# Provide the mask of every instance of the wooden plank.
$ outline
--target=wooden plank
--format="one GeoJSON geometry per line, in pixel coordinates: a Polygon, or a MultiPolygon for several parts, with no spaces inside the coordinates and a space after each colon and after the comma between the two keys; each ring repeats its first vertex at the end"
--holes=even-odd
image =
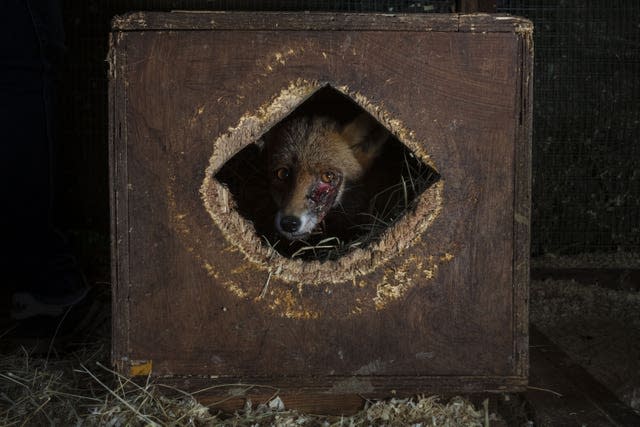
{"type": "Polygon", "coordinates": [[[217,30],[308,31],[351,31],[420,32],[436,31],[441,32],[473,31],[513,32],[522,27],[530,25],[527,20],[506,15],[468,15],[446,14],[391,14],[369,13],[283,12],[177,12],[134,12],[114,17],[111,28],[115,31],[217,30]]]}
{"type": "Polygon", "coordinates": [[[111,275],[113,291],[112,316],[112,361],[117,362],[130,353],[129,340],[129,306],[127,300],[129,281],[129,248],[128,183],[127,142],[126,131],[127,127],[126,116],[127,107],[126,98],[126,49],[123,40],[126,36],[121,33],[110,35],[109,68],[109,90],[108,94],[109,110],[109,172],[110,176],[111,238],[111,275]]]}
{"type": "Polygon", "coordinates": [[[315,394],[303,393],[299,394],[291,393],[279,393],[275,390],[268,392],[248,393],[244,396],[198,396],[198,402],[215,410],[221,411],[225,413],[233,413],[243,408],[248,399],[255,405],[266,404],[277,395],[281,399],[284,404],[286,409],[299,411],[304,413],[326,415],[351,415],[363,409],[367,399],[361,395],[353,394],[341,395],[315,394]]]}
{"type": "Polygon", "coordinates": [[[463,395],[475,404],[480,406],[486,398],[494,405],[500,393],[504,393],[506,389],[523,392],[526,388],[521,381],[514,379],[512,384],[506,385],[503,379],[493,379],[465,378],[467,387],[462,387],[456,378],[417,378],[417,383],[407,378],[379,378],[375,381],[370,382],[371,378],[364,376],[360,378],[352,378],[346,382],[351,384],[351,389],[346,388],[341,391],[332,390],[328,383],[324,383],[322,378],[311,380],[307,378],[271,379],[258,379],[249,383],[237,379],[215,380],[200,378],[164,378],[159,381],[171,388],[194,391],[199,391],[195,396],[201,404],[226,412],[232,413],[243,408],[248,399],[255,405],[268,402],[276,396],[280,397],[287,408],[317,414],[344,415],[352,414],[362,409],[366,401],[396,398],[410,398],[419,395],[437,395],[445,401],[454,396],[463,395]],[[368,384],[365,389],[358,389],[358,384],[368,384]],[[478,384],[485,384],[488,388],[477,387],[478,384]]]}
{"type": "Polygon", "coordinates": [[[528,330],[529,326],[528,311],[530,260],[531,187],[532,171],[531,161],[532,145],[532,113],[531,109],[533,93],[533,80],[531,79],[533,67],[533,39],[530,33],[519,38],[518,43],[518,94],[515,101],[519,104],[514,108],[519,112],[514,119],[517,132],[513,143],[515,160],[513,173],[514,179],[514,256],[513,260],[514,280],[514,321],[515,325],[514,340],[518,372],[523,376],[528,376],[529,363],[528,356],[528,330]]]}
{"type": "Polygon", "coordinates": [[[489,393],[502,393],[508,391],[523,392],[526,388],[526,378],[495,376],[435,376],[421,375],[417,376],[377,375],[364,374],[350,376],[338,375],[334,376],[320,375],[300,375],[284,377],[273,375],[252,378],[214,376],[214,378],[201,376],[186,377],[182,376],[163,377],[162,382],[188,391],[212,389],[208,392],[204,392],[198,395],[214,399],[220,396],[229,396],[230,392],[237,392],[241,389],[247,389],[247,393],[271,394],[270,391],[278,391],[282,393],[333,395],[354,394],[371,397],[384,398],[402,395],[456,393],[466,394],[489,393]]]}
{"type": "MultiPolygon", "coordinates": [[[[526,299],[529,198],[528,188],[529,109],[523,107],[530,82],[519,75],[530,71],[530,46],[509,32],[481,34],[425,31],[408,34],[377,31],[238,31],[236,27],[227,31],[133,31],[116,33],[114,100],[113,149],[115,272],[114,359],[121,373],[131,374],[130,368],[149,370],[156,376],[173,376],[176,384],[192,390],[218,384],[250,382],[294,392],[317,394],[375,393],[385,397],[397,392],[453,392],[518,391],[526,385],[527,361],[526,299]],[[216,138],[234,128],[242,117],[258,111],[281,90],[302,79],[315,80],[366,99],[400,121],[415,150],[425,150],[444,177],[446,194],[441,213],[428,232],[420,234],[398,255],[350,280],[318,281],[315,274],[343,269],[339,263],[326,262],[303,278],[299,269],[293,279],[266,271],[262,261],[247,256],[208,215],[200,190],[216,138]],[[410,290],[381,307],[374,303],[381,284],[410,286],[410,290]],[[269,278],[269,293],[260,294],[269,278]]],[[[182,28],[195,28],[182,18],[182,28]]]]}
{"type": "Polygon", "coordinates": [[[533,410],[537,426],[640,426],[640,417],[629,407],[620,401],[615,395],[594,379],[584,369],[573,361],[537,329],[532,327],[531,332],[531,367],[530,386],[525,395],[533,410]]]}
{"type": "MultiPolygon", "coordinates": [[[[355,371],[385,353],[383,342],[398,340],[398,335],[385,325],[423,324],[431,322],[446,323],[436,317],[448,318],[454,327],[426,330],[411,344],[416,347],[423,346],[442,356],[426,360],[388,354],[383,357],[396,360],[393,369],[427,369],[449,374],[461,369],[453,367],[463,365],[470,371],[483,369],[508,373],[514,358],[491,358],[486,351],[491,348],[510,352],[512,335],[491,333],[486,328],[504,331],[511,326],[511,287],[486,289],[471,287],[471,283],[498,284],[511,283],[512,239],[495,242],[492,234],[477,229],[488,224],[500,229],[499,235],[513,233],[506,220],[512,213],[512,180],[502,184],[503,177],[513,174],[512,149],[505,156],[505,148],[512,146],[515,132],[502,136],[503,125],[496,125],[480,139],[491,139],[492,144],[480,144],[472,151],[467,146],[475,122],[487,126],[487,120],[499,121],[498,115],[486,113],[492,110],[513,114],[515,94],[501,95],[501,79],[485,84],[495,77],[476,75],[462,83],[454,77],[459,71],[453,69],[450,75],[441,75],[437,68],[406,60],[403,75],[416,81],[410,98],[398,99],[398,88],[406,92],[408,85],[400,81],[401,87],[383,83],[392,75],[398,77],[397,69],[388,69],[387,62],[401,61],[402,51],[408,48],[404,40],[375,34],[349,34],[350,43],[357,45],[365,59],[353,64],[317,60],[318,54],[311,49],[295,49],[311,42],[311,33],[288,34],[287,44],[298,54],[287,61],[303,65],[284,67],[279,74],[270,76],[271,84],[285,88],[303,66],[310,75],[329,76],[334,73],[350,87],[362,85],[360,76],[372,69],[380,72],[369,72],[369,91],[383,91],[374,99],[387,99],[386,103],[418,129],[423,116],[409,109],[408,105],[420,103],[418,85],[433,85],[435,81],[418,74],[434,72],[441,92],[431,94],[432,104],[426,114],[445,123],[450,119],[435,107],[440,99],[457,117],[459,107],[468,113],[464,119],[468,124],[456,130],[460,137],[441,147],[433,146],[433,153],[446,173],[452,189],[447,203],[468,204],[467,192],[478,192],[476,207],[464,213],[474,215],[476,220],[464,221],[457,217],[463,210],[451,206],[448,221],[458,229],[453,235],[457,242],[468,236],[486,234],[486,238],[465,245],[458,262],[466,265],[455,270],[459,274],[449,274],[443,269],[442,298],[450,299],[449,304],[467,307],[447,314],[427,300],[428,294],[416,292],[414,304],[406,300],[407,309],[391,313],[372,314],[370,320],[358,319],[346,323],[339,314],[347,300],[334,300],[342,291],[334,289],[330,298],[334,301],[329,318],[306,326],[306,333],[331,334],[339,346],[355,347],[357,342],[371,347],[362,336],[347,339],[336,332],[359,325],[365,336],[376,337],[370,354],[354,354],[349,367],[344,366],[330,346],[310,351],[313,343],[304,341],[299,351],[314,354],[313,360],[294,359],[295,353],[271,347],[269,356],[251,362],[252,352],[243,352],[238,356],[229,355],[222,342],[237,342],[237,348],[256,345],[234,336],[233,331],[218,331],[228,335],[208,339],[219,358],[227,361],[226,369],[232,370],[244,365],[245,373],[255,375],[269,370],[268,364],[281,360],[289,375],[307,370],[310,362],[317,366],[343,365],[343,369],[355,371]],[[475,347],[475,356],[454,351],[448,337],[455,329],[457,338],[475,347]],[[477,252],[493,251],[495,260],[489,263],[473,255],[475,244],[479,245],[477,252]],[[468,168],[464,171],[451,162],[460,158],[468,168]],[[487,311],[483,308],[494,304],[504,309],[487,311]],[[491,193],[481,193],[481,184],[493,189],[491,193]],[[486,101],[486,93],[496,93],[492,100],[486,101]],[[463,95],[456,92],[462,86],[466,88],[463,95]],[[404,360],[409,365],[405,368],[397,363],[404,360]],[[481,163],[474,160],[475,156],[485,160],[481,163]],[[473,167],[474,178],[467,177],[473,167]],[[383,51],[383,61],[376,58],[383,51]],[[431,313],[422,313],[430,306],[431,313]]],[[[136,199],[130,210],[131,217],[136,219],[130,239],[132,252],[146,256],[137,265],[129,304],[144,304],[145,310],[136,310],[135,340],[140,347],[135,358],[153,357],[159,376],[188,366],[162,363],[170,354],[160,352],[171,342],[171,348],[182,342],[187,349],[202,345],[202,337],[190,336],[158,319],[156,313],[172,308],[178,317],[196,315],[188,305],[212,306],[221,299],[219,286],[207,286],[207,277],[196,276],[200,288],[188,287],[176,276],[176,284],[168,283],[174,273],[193,277],[193,261],[179,254],[181,241],[168,239],[190,239],[186,244],[193,245],[191,237],[167,233],[171,218],[165,217],[167,168],[164,163],[180,158],[183,171],[175,175],[180,188],[198,188],[210,149],[208,145],[192,146],[187,151],[163,141],[192,141],[194,136],[180,136],[183,127],[169,128],[169,124],[183,120],[180,116],[190,103],[207,105],[202,93],[183,92],[186,96],[164,99],[171,91],[149,93],[149,89],[168,83],[216,76],[215,82],[233,81],[236,75],[245,75],[245,83],[261,79],[254,61],[245,61],[241,56],[231,69],[222,60],[234,45],[256,44],[261,52],[271,52],[281,47],[281,37],[275,34],[256,40],[252,34],[216,34],[217,45],[206,52],[199,51],[198,46],[210,42],[205,33],[186,33],[179,36],[165,37],[161,35],[138,37],[128,47],[128,60],[135,65],[128,89],[131,101],[128,114],[132,117],[129,133],[141,141],[130,147],[130,168],[135,177],[129,182],[136,199]],[[175,54],[174,60],[188,64],[190,68],[168,67],[157,49],[175,54]],[[162,336],[163,345],[147,339],[147,331],[155,328],[171,330],[162,336]],[[205,55],[221,59],[219,63],[200,62],[199,56],[205,55]],[[184,298],[176,298],[177,292],[184,292],[184,298]],[[163,366],[173,366],[172,370],[163,371],[163,366]],[[143,81],[145,85],[134,85],[134,81],[143,81]],[[168,264],[172,266],[169,272],[163,272],[168,264]],[[176,135],[171,138],[164,136],[168,132],[176,135]]],[[[254,318],[254,334],[260,336],[268,330],[270,341],[297,344],[303,325],[290,321],[273,321],[251,309],[251,302],[225,313],[226,322],[243,324],[254,318]],[[281,329],[268,326],[282,324],[281,329]]],[[[214,234],[207,240],[219,247],[196,250],[199,254],[220,253],[208,263],[215,266],[223,255],[232,269],[252,268],[244,259],[225,248],[225,238],[214,234]]],[[[318,35],[313,43],[330,58],[342,57],[343,34],[318,35]]],[[[229,108],[255,109],[272,94],[247,90],[243,103],[229,108]]],[[[190,199],[192,192],[181,191],[175,195],[185,212],[199,212],[200,198],[190,199]]],[[[426,32],[418,41],[424,40],[428,50],[448,51],[445,35],[434,36],[430,41],[426,32]]],[[[205,360],[210,355],[206,352],[194,353],[189,369],[207,370],[205,360]]],[[[445,241],[453,237],[443,221],[436,236],[445,241]]],[[[485,46],[492,49],[502,45],[503,40],[497,37],[488,39],[485,46]]],[[[318,297],[309,289],[309,304],[325,301],[328,296],[318,297]]],[[[459,35],[455,41],[465,48],[471,41],[467,35],[459,35]]],[[[208,97],[218,99],[223,94],[210,87],[208,97]]],[[[206,216],[203,223],[193,227],[219,232],[207,225],[206,216]]],[[[383,280],[378,269],[378,277],[366,278],[371,284],[383,280]]],[[[515,48],[505,60],[515,61],[518,52],[515,48]]],[[[462,51],[453,58],[464,68],[462,51]]],[[[249,274],[245,280],[249,286],[255,280],[249,274]]],[[[283,286],[273,279],[270,287],[283,286]]],[[[441,66],[452,60],[440,59],[441,66]]],[[[234,122],[214,132],[214,136],[234,122]]],[[[418,57],[428,57],[426,51],[418,57]]],[[[225,371],[224,365],[215,369],[225,371]]]]}

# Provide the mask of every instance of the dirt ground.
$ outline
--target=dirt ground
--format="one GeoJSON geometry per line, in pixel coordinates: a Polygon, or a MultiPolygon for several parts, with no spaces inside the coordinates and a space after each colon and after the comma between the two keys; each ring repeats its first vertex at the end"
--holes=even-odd
{"type": "MultiPolygon", "coordinates": [[[[589,373],[613,392],[623,401],[640,413],[640,296],[637,292],[606,289],[593,285],[578,284],[572,281],[561,281],[548,280],[531,282],[530,318],[533,323],[575,361],[586,369],[589,373]]],[[[574,259],[570,265],[574,267],[583,267],[585,264],[574,259]]],[[[615,267],[622,265],[616,261],[615,267]]]]}

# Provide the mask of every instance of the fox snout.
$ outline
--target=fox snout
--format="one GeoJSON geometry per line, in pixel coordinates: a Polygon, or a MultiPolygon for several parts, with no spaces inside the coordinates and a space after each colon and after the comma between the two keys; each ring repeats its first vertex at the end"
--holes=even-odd
{"type": "Polygon", "coordinates": [[[292,118],[279,125],[265,137],[271,195],[279,208],[275,218],[275,227],[280,234],[291,240],[301,239],[307,236],[320,224],[331,209],[340,203],[344,193],[346,183],[356,181],[366,171],[380,151],[381,146],[388,137],[388,133],[369,116],[364,113],[343,127],[335,120],[326,117],[306,116],[292,118]]]}
{"type": "Polygon", "coordinates": [[[317,176],[301,170],[290,171],[294,176],[283,178],[278,178],[281,182],[273,183],[273,193],[279,206],[275,221],[276,228],[280,234],[291,240],[300,239],[311,233],[327,214],[339,201],[344,187],[341,175],[336,172],[324,172],[317,176]],[[296,179],[295,174],[301,175],[306,174],[307,176],[296,179]]]}

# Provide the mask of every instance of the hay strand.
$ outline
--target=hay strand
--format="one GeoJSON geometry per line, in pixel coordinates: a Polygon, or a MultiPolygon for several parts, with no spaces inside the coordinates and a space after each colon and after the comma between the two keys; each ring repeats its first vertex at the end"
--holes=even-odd
{"type": "Polygon", "coordinates": [[[253,426],[257,425],[300,426],[318,425],[329,426],[390,426],[419,425],[483,426],[490,415],[486,407],[477,409],[467,401],[458,397],[443,403],[436,396],[368,402],[363,410],[349,417],[306,414],[286,408],[286,400],[279,397],[280,389],[263,385],[241,384],[219,384],[190,393],[162,383],[149,377],[141,383],[122,376],[107,366],[108,351],[103,345],[91,345],[68,355],[64,359],[37,357],[24,348],[0,357],[0,425],[12,426],[35,425],[60,425],[157,426],[161,425],[184,426],[253,426]],[[242,396],[257,389],[270,389],[273,393],[266,403],[254,405],[248,398],[243,409],[232,414],[218,413],[198,403],[196,397],[216,389],[233,397],[242,396]],[[242,393],[231,393],[239,388],[242,393]]]}

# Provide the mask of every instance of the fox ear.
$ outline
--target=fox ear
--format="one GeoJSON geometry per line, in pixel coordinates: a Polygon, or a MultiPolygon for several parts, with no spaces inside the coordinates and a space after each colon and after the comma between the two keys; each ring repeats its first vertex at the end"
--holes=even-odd
{"type": "Polygon", "coordinates": [[[353,152],[355,157],[362,166],[366,170],[379,155],[385,143],[391,134],[367,113],[361,113],[352,121],[346,124],[343,128],[341,134],[353,152]]]}

